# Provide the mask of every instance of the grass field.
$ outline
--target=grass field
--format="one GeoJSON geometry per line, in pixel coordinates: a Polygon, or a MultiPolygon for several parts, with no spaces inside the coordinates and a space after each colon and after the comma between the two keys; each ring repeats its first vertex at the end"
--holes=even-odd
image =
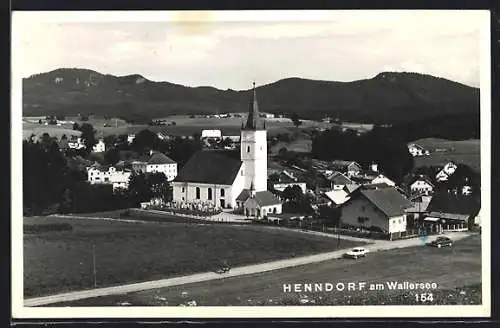
{"type": "MultiPolygon", "coordinates": [[[[222,119],[198,117],[194,118],[187,116],[174,116],[165,118],[168,122],[175,121],[176,126],[149,126],[146,124],[129,124],[122,120],[118,120],[115,126],[115,119],[106,120],[98,117],[91,117],[86,123],[91,123],[97,132],[96,135],[100,137],[112,134],[123,134],[136,133],[144,129],[149,129],[155,132],[164,132],[170,135],[191,135],[194,133],[200,133],[205,129],[221,129],[224,135],[239,135],[243,118],[228,118],[222,119]],[[105,123],[110,124],[110,127],[104,127],[105,123]]],[[[45,132],[59,137],[64,133],[68,134],[72,129],[72,124],[64,124],[60,126],[47,126],[26,122],[35,120],[35,118],[26,117],[23,123],[23,135],[25,138],[33,133],[37,134],[41,134],[45,132]]],[[[266,119],[266,125],[269,135],[286,132],[288,128],[293,127],[293,123],[288,119],[266,119]]],[[[304,128],[316,126],[321,127],[326,127],[330,124],[304,120],[300,128],[304,128]]],[[[80,124],[85,123],[74,117],[69,117],[65,119],[80,124]]]]}
{"type": "Polygon", "coordinates": [[[439,165],[443,165],[450,161],[467,165],[479,172],[480,170],[480,140],[475,139],[473,140],[455,141],[432,138],[428,138],[422,139],[413,142],[422,146],[432,153],[428,156],[422,156],[414,157],[415,163],[415,167],[439,165]]]}
{"type": "MultiPolygon", "coordinates": [[[[92,249],[95,244],[95,252],[97,275],[97,286],[101,287],[163,278],[213,270],[225,259],[234,266],[287,258],[296,256],[335,250],[337,245],[330,238],[308,235],[292,231],[271,230],[260,226],[199,225],[178,223],[135,223],[78,219],[46,218],[24,218],[24,225],[47,224],[69,222],[72,226],[72,231],[56,231],[34,234],[25,234],[24,239],[24,289],[25,297],[48,295],[59,292],[93,288],[93,263],[92,249]]],[[[351,247],[357,243],[345,241],[341,247],[351,247]]]]}
{"type": "Polygon", "coordinates": [[[175,306],[194,300],[199,305],[227,306],[304,304],[333,305],[417,304],[413,291],[391,291],[387,290],[369,291],[358,291],[303,293],[283,293],[283,284],[339,282],[347,283],[352,282],[380,283],[385,284],[389,281],[435,282],[438,288],[429,292],[433,293],[433,301],[425,304],[481,304],[481,255],[480,236],[476,235],[456,242],[453,248],[433,248],[425,246],[397,249],[372,253],[366,258],[357,261],[345,259],[336,260],[252,275],[154,290],[82,300],[65,304],[56,304],[52,306],[115,306],[124,301],[136,306],[168,305],[175,306]]]}

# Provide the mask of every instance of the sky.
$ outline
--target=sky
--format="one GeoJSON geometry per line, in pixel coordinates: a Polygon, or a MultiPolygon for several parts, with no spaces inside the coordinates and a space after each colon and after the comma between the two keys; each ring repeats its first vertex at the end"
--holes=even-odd
{"type": "Polygon", "coordinates": [[[106,74],[120,75],[139,74],[150,80],[171,82],[189,86],[211,86],[223,89],[245,90],[251,87],[253,81],[260,85],[291,77],[336,81],[348,81],[371,78],[383,71],[414,72],[434,75],[478,87],[480,78],[480,36],[484,28],[484,19],[490,19],[486,11],[365,11],[353,11],[221,12],[96,12],[13,12],[13,70],[23,77],[60,68],[87,68],[106,74]]]}

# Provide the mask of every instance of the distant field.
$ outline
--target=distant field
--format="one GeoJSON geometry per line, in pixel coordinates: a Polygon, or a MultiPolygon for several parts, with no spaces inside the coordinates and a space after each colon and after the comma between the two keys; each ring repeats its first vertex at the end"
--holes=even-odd
{"type": "MultiPolygon", "coordinates": [[[[170,135],[191,135],[195,133],[200,133],[205,129],[221,129],[224,135],[239,135],[244,118],[230,118],[224,119],[192,117],[186,116],[173,116],[165,118],[168,122],[175,121],[176,125],[162,126],[149,126],[146,124],[129,124],[119,119],[115,125],[115,119],[106,120],[102,118],[91,118],[85,122],[79,121],[73,117],[66,118],[67,121],[73,121],[79,124],[86,123],[92,124],[97,133],[98,137],[114,134],[123,134],[136,133],[145,129],[149,129],[155,132],[164,132],[170,135]],[[111,125],[110,127],[104,127],[105,123],[111,125]]],[[[60,126],[47,126],[25,122],[23,125],[23,134],[26,138],[33,133],[41,133],[46,132],[52,135],[62,136],[62,134],[72,131],[72,124],[64,124],[60,126]]],[[[293,128],[293,123],[288,119],[266,119],[266,125],[269,135],[280,133],[288,132],[287,128],[293,128]]],[[[300,128],[304,128],[316,126],[321,127],[328,127],[330,123],[323,123],[304,120],[300,128]]],[[[30,118],[26,117],[25,120],[33,121],[38,118],[30,118]]]]}
{"type": "Polygon", "coordinates": [[[427,138],[418,140],[412,143],[420,145],[427,149],[432,153],[428,156],[422,156],[414,157],[416,167],[438,165],[443,165],[450,161],[454,161],[458,163],[464,164],[469,166],[475,170],[480,172],[480,140],[476,139],[472,140],[456,141],[432,138],[427,138]]]}
{"type": "MultiPolygon", "coordinates": [[[[24,234],[24,292],[26,297],[45,295],[72,290],[88,289],[93,287],[92,260],[92,245],[95,245],[97,276],[97,283],[99,287],[151,280],[200,272],[213,271],[224,258],[234,266],[261,262],[335,250],[337,245],[330,238],[303,234],[292,231],[268,229],[260,226],[201,225],[177,223],[135,223],[99,220],[48,218],[24,218],[24,225],[33,225],[55,223],[71,223],[72,231],[55,231],[33,234],[24,234]]],[[[352,247],[357,243],[342,241],[342,247],[352,247]]],[[[115,213],[103,213],[104,216],[114,216],[115,213]]]]}

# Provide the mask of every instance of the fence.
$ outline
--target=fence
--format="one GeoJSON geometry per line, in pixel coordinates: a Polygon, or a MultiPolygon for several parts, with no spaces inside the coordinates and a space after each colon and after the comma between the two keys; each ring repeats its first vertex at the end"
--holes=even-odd
{"type": "Polygon", "coordinates": [[[189,215],[177,213],[174,213],[156,210],[129,209],[127,213],[121,216],[131,220],[135,219],[143,221],[165,222],[180,223],[192,223],[215,224],[234,224],[234,222],[223,221],[213,220],[209,220],[201,216],[189,215]]]}

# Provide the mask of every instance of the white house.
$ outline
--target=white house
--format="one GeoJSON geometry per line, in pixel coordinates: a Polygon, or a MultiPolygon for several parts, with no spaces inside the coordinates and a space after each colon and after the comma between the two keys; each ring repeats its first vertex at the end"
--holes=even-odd
{"type": "Polygon", "coordinates": [[[413,143],[408,145],[408,149],[411,155],[415,157],[417,156],[421,156],[428,155],[430,154],[428,150],[425,149],[421,146],[413,143]]]}
{"type": "Polygon", "coordinates": [[[176,162],[164,154],[160,152],[155,151],[151,151],[149,159],[137,160],[131,162],[132,169],[136,172],[149,173],[163,173],[167,177],[168,181],[173,181],[177,177],[178,171],[178,167],[176,162]]]}
{"type": "Polygon", "coordinates": [[[221,130],[202,130],[201,137],[202,139],[207,138],[222,138],[222,134],[221,130]]]}
{"type": "Polygon", "coordinates": [[[105,152],[106,147],[103,139],[99,139],[97,143],[93,147],[93,152],[105,152]]]}
{"type": "Polygon", "coordinates": [[[306,193],[306,183],[304,182],[300,182],[298,178],[296,177],[291,173],[285,170],[283,170],[283,171],[279,173],[279,180],[277,181],[273,184],[273,188],[278,191],[282,192],[288,187],[292,187],[296,185],[300,187],[302,191],[302,193],[306,193]]]}
{"type": "Polygon", "coordinates": [[[114,166],[106,167],[100,167],[92,166],[87,168],[88,180],[89,184],[113,184],[113,189],[122,188],[127,189],[130,180],[131,172],[126,170],[117,170],[114,166]]]}
{"type": "Polygon", "coordinates": [[[135,134],[128,134],[127,139],[128,144],[131,144],[135,138],[135,134]]]}
{"type": "Polygon", "coordinates": [[[374,184],[386,184],[389,186],[394,186],[396,185],[395,182],[390,179],[384,175],[383,174],[379,174],[369,183],[374,184]]]}
{"type": "MultiPolygon", "coordinates": [[[[254,83],[253,97],[250,106],[246,124],[241,131],[241,146],[239,158],[235,158],[233,153],[222,150],[202,150],[194,154],[182,168],[173,183],[173,201],[179,203],[186,203],[190,204],[197,203],[210,204],[219,208],[240,208],[245,213],[258,217],[262,217],[264,211],[262,207],[267,207],[270,200],[278,206],[280,202],[267,188],[267,133],[264,122],[260,117],[254,83]],[[253,196],[266,201],[260,203],[256,201],[245,202],[253,196]]],[[[203,130],[208,132],[202,133],[202,137],[221,137],[220,130],[203,130]]]]}
{"type": "Polygon", "coordinates": [[[349,177],[356,175],[360,173],[362,168],[361,167],[358,163],[353,161],[336,160],[329,163],[328,168],[329,169],[333,171],[337,171],[345,174],[349,177]]]}
{"type": "Polygon", "coordinates": [[[74,137],[72,136],[70,140],[68,142],[68,148],[73,149],[79,150],[80,149],[85,149],[86,147],[82,138],[80,137],[74,137]]]}
{"type": "Polygon", "coordinates": [[[238,197],[237,201],[241,201],[245,198],[247,200],[243,201],[244,215],[250,217],[263,218],[270,214],[282,214],[282,205],[281,201],[276,198],[272,193],[265,191],[256,192],[251,185],[249,193],[244,192],[238,197]]]}
{"type": "Polygon", "coordinates": [[[344,174],[340,172],[335,172],[332,174],[327,176],[326,178],[329,182],[330,180],[331,187],[334,190],[340,190],[344,189],[345,186],[350,184],[354,184],[354,182],[348,177],[344,174]]]}
{"type": "Polygon", "coordinates": [[[428,195],[432,193],[434,189],[434,185],[430,180],[428,177],[421,175],[410,185],[410,190],[412,194],[421,193],[428,195]]]}
{"type": "Polygon", "coordinates": [[[412,206],[411,202],[393,187],[387,187],[383,188],[361,188],[351,194],[349,199],[341,205],[341,224],[364,229],[371,229],[380,231],[389,235],[390,239],[400,238],[402,233],[406,231],[407,224],[406,219],[405,209],[412,206]]]}
{"type": "Polygon", "coordinates": [[[341,189],[335,189],[325,192],[324,194],[334,205],[338,206],[343,204],[349,200],[352,193],[357,190],[360,186],[359,186],[355,184],[348,184],[350,185],[346,185],[341,189]]]}
{"type": "Polygon", "coordinates": [[[443,169],[438,172],[436,176],[436,180],[439,181],[446,181],[448,178],[450,176],[456,171],[457,167],[458,167],[456,163],[452,162],[448,162],[448,163],[444,165],[443,169]]]}

